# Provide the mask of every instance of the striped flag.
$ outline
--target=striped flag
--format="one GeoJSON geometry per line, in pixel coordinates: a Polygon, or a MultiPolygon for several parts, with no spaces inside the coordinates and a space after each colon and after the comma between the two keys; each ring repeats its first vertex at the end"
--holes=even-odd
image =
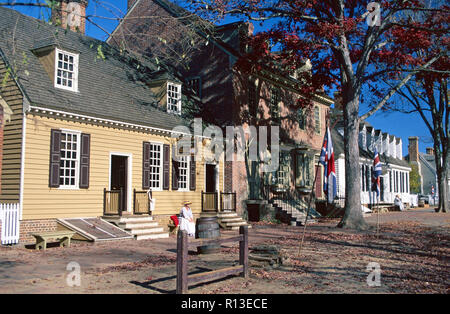
{"type": "Polygon", "coordinates": [[[334,152],[332,143],[331,134],[328,127],[324,139],[321,153],[319,161],[324,167],[324,173],[323,190],[327,198],[328,203],[332,203],[337,193],[336,178],[334,158],[334,152]]]}
{"type": "Polygon", "coordinates": [[[373,166],[372,177],[372,186],[371,190],[377,192],[377,198],[380,194],[380,177],[382,173],[382,168],[380,160],[379,155],[376,148],[375,147],[374,156],[373,166]]]}

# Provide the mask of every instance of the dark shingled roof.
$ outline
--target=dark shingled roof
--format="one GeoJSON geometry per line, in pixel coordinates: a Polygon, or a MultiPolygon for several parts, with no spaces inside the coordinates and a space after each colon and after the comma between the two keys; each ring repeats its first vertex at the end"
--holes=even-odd
{"type": "Polygon", "coordinates": [[[51,109],[115,120],[169,130],[178,125],[187,125],[181,117],[168,113],[157,107],[158,101],[145,83],[151,76],[152,71],[157,72],[157,68],[151,69],[147,63],[145,72],[142,67],[138,69],[138,63],[103,42],[90,37],[50,25],[42,21],[23,15],[16,11],[0,7],[0,54],[10,66],[14,67],[17,74],[17,80],[25,94],[30,104],[51,109]],[[79,52],[79,63],[78,92],[73,92],[53,87],[54,83],[32,50],[49,46],[56,46],[62,49],[79,52]],[[105,58],[99,57],[98,51],[102,52],[105,58]]]}

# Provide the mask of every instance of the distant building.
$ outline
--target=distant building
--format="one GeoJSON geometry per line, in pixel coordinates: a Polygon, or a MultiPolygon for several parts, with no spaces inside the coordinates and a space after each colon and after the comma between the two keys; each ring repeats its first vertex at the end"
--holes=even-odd
{"type": "MultiPolygon", "coordinates": [[[[402,157],[402,139],[376,129],[368,123],[364,122],[360,126],[359,138],[360,162],[361,204],[368,205],[377,202],[376,198],[376,193],[371,191],[371,175],[373,168],[373,160],[375,147],[379,154],[383,169],[382,175],[380,178],[380,190],[379,203],[393,203],[396,195],[399,195],[403,202],[409,204],[410,198],[409,176],[411,169],[407,162],[402,157]]],[[[337,181],[337,192],[340,199],[345,198],[345,170],[344,147],[344,128],[339,122],[332,132],[335,158],[337,181]]]]}
{"type": "MultiPolygon", "coordinates": [[[[430,147],[426,147],[426,153],[419,153],[419,137],[409,137],[408,155],[405,158],[412,164],[416,164],[418,167],[421,180],[420,181],[420,194],[433,196],[432,190],[434,187],[434,196],[438,196],[438,184],[436,166],[434,153],[434,149],[430,147]]],[[[450,186],[450,180],[449,182],[449,188],[450,186]]]]}

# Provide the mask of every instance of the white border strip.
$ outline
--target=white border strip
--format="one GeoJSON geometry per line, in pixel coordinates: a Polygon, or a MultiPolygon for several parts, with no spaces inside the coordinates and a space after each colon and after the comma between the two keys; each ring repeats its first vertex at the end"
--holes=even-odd
{"type": "Polygon", "coordinates": [[[21,158],[20,179],[19,201],[19,219],[22,220],[23,216],[23,206],[24,186],[24,175],[25,159],[25,155],[26,133],[26,125],[27,125],[26,121],[27,117],[25,112],[21,115],[23,115],[22,128],[22,139],[21,158]]]}
{"type": "MultiPolygon", "coordinates": [[[[124,127],[128,127],[132,129],[141,130],[145,130],[157,132],[162,133],[175,133],[177,134],[193,136],[193,134],[170,130],[152,127],[124,122],[120,121],[101,118],[97,118],[92,116],[77,114],[67,112],[58,110],[50,109],[34,106],[30,106],[30,113],[32,113],[31,111],[46,113],[57,116],[62,116],[62,118],[71,118],[80,119],[87,122],[97,122],[101,123],[124,127]]],[[[205,136],[199,136],[202,138],[206,138],[205,136]]]]}

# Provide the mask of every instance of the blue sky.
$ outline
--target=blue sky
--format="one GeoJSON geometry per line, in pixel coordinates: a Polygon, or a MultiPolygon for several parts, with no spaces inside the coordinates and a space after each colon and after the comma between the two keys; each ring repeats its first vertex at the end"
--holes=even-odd
{"type": "MultiPolygon", "coordinates": [[[[431,137],[424,123],[418,114],[386,113],[379,111],[374,115],[366,120],[376,128],[402,138],[403,144],[403,155],[407,154],[408,136],[419,136],[419,148],[421,152],[425,152],[426,147],[432,147],[431,137]]],[[[126,12],[127,8],[127,0],[107,0],[103,1],[95,0],[90,0],[87,11],[87,15],[98,16],[93,18],[94,22],[100,25],[109,32],[112,32],[118,24],[117,20],[106,19],[101,17],[123,16],[126,12]]],[[[15,9],[25,14],[39,18],[49,18],[49,11],[38,8],[16,6],[15,9]]],[[[109,35],[91,23],[87,23],[86,30],[86,35],[102,40],[106,40],[109,35]]],[[[254,23],[256,32],[263,30],[269,26],[266,24],[262,26],[258,23],[254,23]]],[[[227,23],[236,21],[236,19],[227,18],[221,23],[227,23]]]]}

